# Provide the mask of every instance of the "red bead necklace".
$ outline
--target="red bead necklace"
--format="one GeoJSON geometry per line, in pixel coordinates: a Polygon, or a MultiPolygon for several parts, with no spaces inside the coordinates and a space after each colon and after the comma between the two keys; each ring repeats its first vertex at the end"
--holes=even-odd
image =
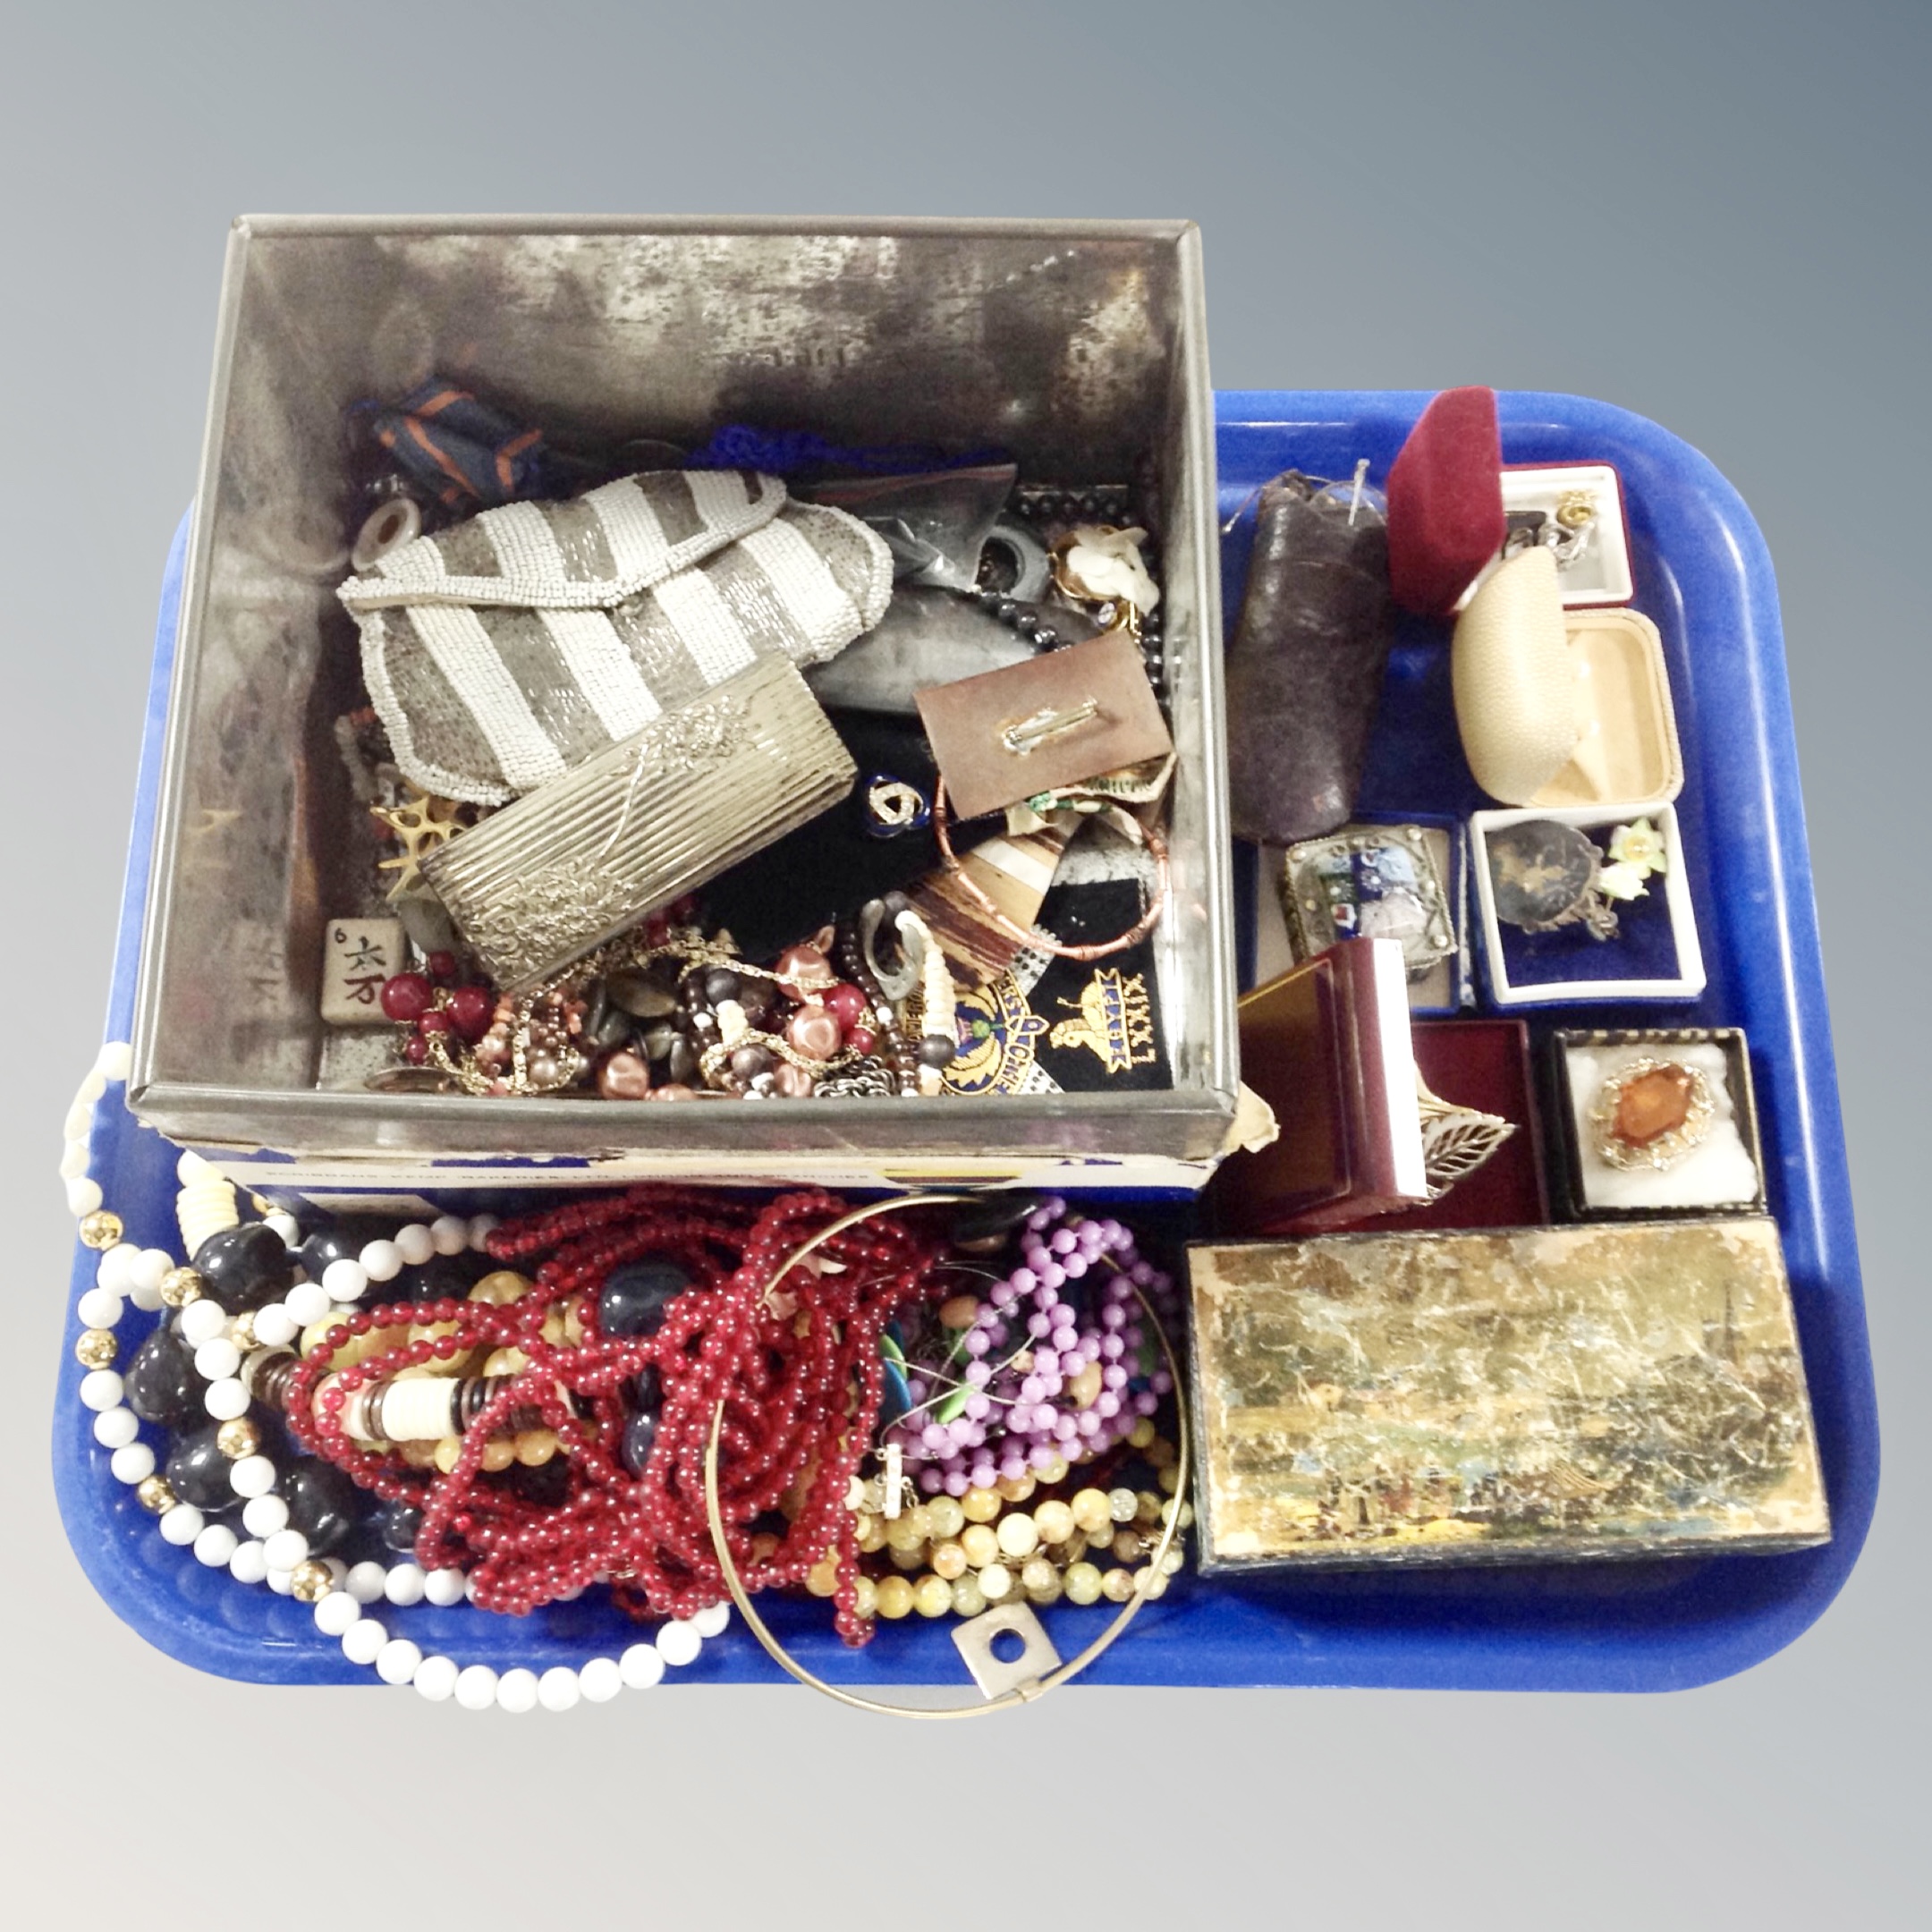
{"type": "Polygon", "coordinates": [[[831,1553],[838,1556],[837,1625],[847,1643],[863,1644],[875,1626],[855,1614],[858,1554],[846,1491],[872,1436],[882,1391],[879,1331],[906,1301],[937,1294],[949,1246],[900,1216],[879,1216],[832,1236],[779,1279],[789,1256],[846,1210],[838,1198],[815,1190],[784,1195],[760,1209],[704,1191],[649,1187],[553,1210],[496,1228],[487,1241],[492,1257],[509,1264],[543,1257],[532,1291],[509,1304],[445,1301],[359,1309],[330,1331],[292,1377],[287,1412],[296,1438],[379,1496],[421,1510],[418,1556],[426,1567],[465,1566],[479,1606],[519,1614],[602,1580],[631,1615],[686,1617],[727,1596],[707,1524],[703,1469],[713,1416],[724,1403],[718,1486],[732,1555],[748,1590],[798,1584],[831,1553]],[[492,1390],[465,1427],[455,1467],[441,1476],[358,1445],[343,1429],[343,1409],[355,1391],[409,1367],[499,1347],[521,1350],[529,1365],[492,1390]],[[692,1278],[650,1336],[606,1338],[598,1332],[596,1292],[612,1268],[647,1255],[674,1258],[692,1278]],[[539,1423],[555,1433],[567,1479],[562,1502],[544,1505],[481,1479],[481,1460],[492,1434],[539,1423]],[[657,1431],[641,1476],[633,1478],[615,1456],[628,1412],[623,1389],[648,1367],[663,1389],[657,1431]],[[546,1314],[577,1297],[584,1337],[575,1344],[544,1340],[546,1314]],[[331,1365],[352,1336],[394,1334],[397,1344],[336,1372],[331,1365]],[[786,1521],[776,1547],[757,1555],[752,1526],[778,1512],[786,1521]]]}

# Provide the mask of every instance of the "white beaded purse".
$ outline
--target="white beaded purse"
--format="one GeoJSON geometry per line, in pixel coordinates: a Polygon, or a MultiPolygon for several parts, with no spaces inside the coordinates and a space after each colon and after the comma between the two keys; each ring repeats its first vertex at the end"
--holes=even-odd
{"type": "Polygon", "coordinates": [[[402,772],[428,793],[480,804],[502,804],[583,764],[775,654],[801,665],[823,662],[881,619],[891,594],[892,556],[881,537],[844,512],[792,501],[779,479],[744,470],[646,472],[605,485],[569,502],[512,504],[400,546],[338,591],[360,629],[365,681],[402,772]]]}

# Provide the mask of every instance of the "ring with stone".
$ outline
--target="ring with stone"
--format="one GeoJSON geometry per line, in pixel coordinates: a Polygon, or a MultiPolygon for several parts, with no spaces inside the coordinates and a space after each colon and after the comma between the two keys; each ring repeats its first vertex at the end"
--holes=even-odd
{"type": "Polygon", "coordinates": [[[877,773],[869,777],[864,789],[865,828],[869,836],[885,838],[925,829],[930,823],[930,802],[918,787],[888,773],[877,773]]]}
{"type": "Polygon", "coordinates": [[[1631,1062],[1605,1078],[1589,1114],[1596,1153],[1608,1165],[1624,1170],[1646,1167],[1661,1172],[1673,1166],[1705,1140],[1715,1111],[1707,1080],[1700,1071],[1679,1063],[1645,1057],[1631,1062]]]}

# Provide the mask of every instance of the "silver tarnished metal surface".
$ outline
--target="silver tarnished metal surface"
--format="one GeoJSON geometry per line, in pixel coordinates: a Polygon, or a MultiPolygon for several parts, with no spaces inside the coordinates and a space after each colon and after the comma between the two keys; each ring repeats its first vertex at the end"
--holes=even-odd
{"type": "Polygon", "coordinates": [[[711,691],[507,808],[424,859],[422,870],[502,989],[515,991],[561,969],[604,940],[836,802],[858,775],[851,757],[789,659],[767,656],[711,691]]]}
{"type": "MultiPolygon", "coordinates": [[[[1212,435],[1198,235],[1189,224],[436,219],[275,218],[238,223],[231,242],[208,441],[181,623],[129,1091],[138,1113],[172,1134],[318,1152],[608,1152],[617,1127],[608,1106],[317,1092],[322,1032],[315,1004],[324,921],[357,907],[345,890],[377,856],[331,737],[335,718],[360,701],[353,624],[335,599],[357,525],[343,466],[343,410],[369,395],[396,395],[430,371],[464,381],[563,438],[659,437],[687,445],[731,421],[809,428],[835,439],[1006,445],[1029,477],[1074,481],[1131,475],[1145,459],[1161,503],[1172,719],[1183,755],[1174,791],[1174,908],[1155,938],[1177,1089],[1116,1108],[1094,1097],[985,1102],[1000,1112],[855,1098],[785,1123],[800,1148],[945,1157],[1001,1149],[1208,1156],[1218,1147],[1235,1095],[1212,435]]],[[[759,1110],[708,1108],[702,1122],[624,1109],[624,1146],[758,1151],[772,1131],[759,1110]]]]}

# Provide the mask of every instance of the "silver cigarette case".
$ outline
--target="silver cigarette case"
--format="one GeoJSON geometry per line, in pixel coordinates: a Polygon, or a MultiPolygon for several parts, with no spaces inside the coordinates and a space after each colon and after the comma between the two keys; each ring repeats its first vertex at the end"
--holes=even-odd
{"type": "Polygon", "coordinates": [[[847,793],[857,775],[854,763],[792,660],[772,654],[558,778],[551,780],[427,857],[421,870],[500,987],[514,992],[566,966],[596,945],[818,815],[847,793]]]}

